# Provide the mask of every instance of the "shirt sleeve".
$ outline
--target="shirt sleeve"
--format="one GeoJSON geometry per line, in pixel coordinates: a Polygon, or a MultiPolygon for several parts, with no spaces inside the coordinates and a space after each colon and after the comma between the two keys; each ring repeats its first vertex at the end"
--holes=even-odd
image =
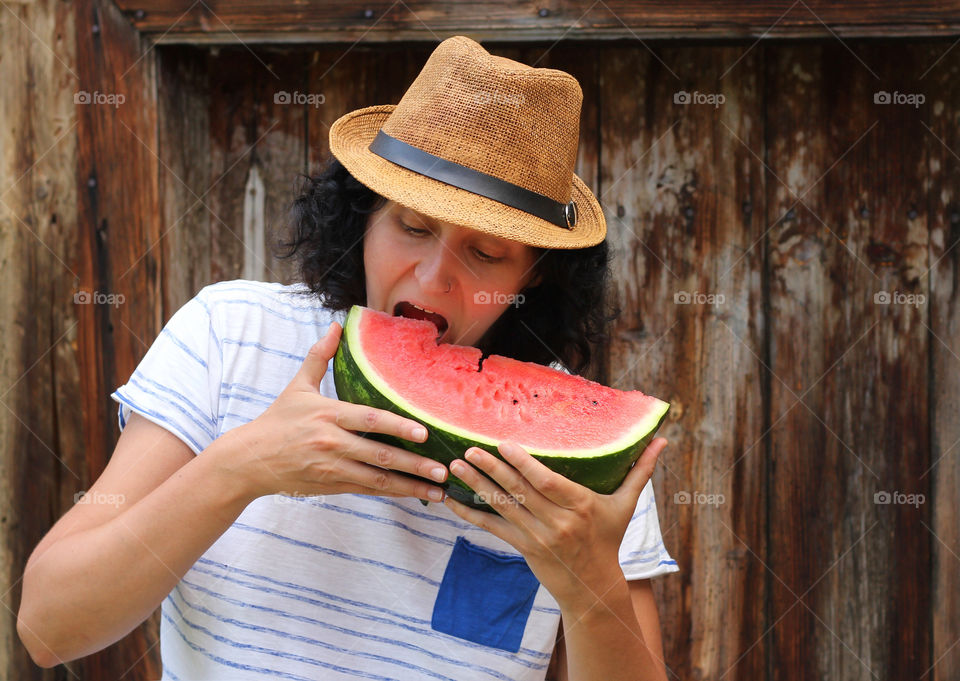
{"type": "Polygon", "coordinates": [[[198,455],[217,437],[219,392],[222,372],[222,354],[220,341],[214,327],[209,305],[202,291],[189,301],[172,316],[126,383],[115,390],[110,397],[119,403],[118,416],[121,431],[134,411],[177,436],[198,455]]]}
{"type": "Polygon", "coordinates": [[[649,480],[641,493],[636,508],[626,531],[620,549],[619,558],[626,580],[642,579],[679,571],[679,567],[666,550],[660,528],[652,480],[649,480]]]}

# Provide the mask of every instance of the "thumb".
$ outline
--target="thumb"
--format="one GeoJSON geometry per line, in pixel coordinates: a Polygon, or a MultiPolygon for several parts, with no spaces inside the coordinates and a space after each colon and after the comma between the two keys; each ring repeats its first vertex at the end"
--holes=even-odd
{"type": "Polygon", "coordinates": [[[338,322],[332,322],[325,335],[310,348],[300,368],[291,383],[302,389],[318,390],[321,381],[325,374],[330,360],[336,353],[341,336],[342,328],[338,322]]]}
{"type": "Polygon", "coordinates": [[[624,496],[635,506],[645,486],[652,476],[658,459],[663,449],[667,446],[668,442],[664,437],[657,437],[649,444],[628,473],[620,487],[616,490],[615,494],[624,496]]]}

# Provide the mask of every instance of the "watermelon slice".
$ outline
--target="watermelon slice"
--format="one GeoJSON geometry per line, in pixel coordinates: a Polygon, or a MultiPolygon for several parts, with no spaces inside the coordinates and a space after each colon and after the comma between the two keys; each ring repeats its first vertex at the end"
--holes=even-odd
{"type": "MultiPolygon", "coordinates": [[[[346,317],[339,347],[334,359],[334,380],[339,399],[388,410],[423,424],[430,434],[425,442],[417,443],[377,433],[365,433],[368,437],[412,451],[448,465],[473,445],[499,456],[497,444],[512,439],[551,469],[599,493],[613,493],[654,436],[669,408],[669,403],[637,391],[620,391],[552,368],[495,355],[484,358],[478,348],[437,343],[438,327],[430,321],[393,316],[365,307],[353,306],[346,317]]],[[[492,511],[465,483],[450,474],[445,485],[448,495],[472,507],[492,511]]]]}

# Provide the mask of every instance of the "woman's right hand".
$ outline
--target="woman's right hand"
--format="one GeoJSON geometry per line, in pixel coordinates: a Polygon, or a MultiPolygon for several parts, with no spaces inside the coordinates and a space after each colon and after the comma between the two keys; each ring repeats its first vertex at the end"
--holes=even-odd
{"type": "Polygon", "coordinates": [[[410,496],[436,501],[442,500],[443,488],[394,472],[401,471],[442,482],[448,471],[442,464],[403,449],[362,437],[353,431],[382,433],[417,442],[426,441],[427,431],[418,423],[388,411],[328,398],[320,394],[319,385],[338,346],[342,330],[340,324],[333,322],[325,336],[312,346],[298,372],[269,408],[254,420],[226,432],[214,443],[225,447],[228,455],[220,457],[223,466],[243,483],[254,497],[271,494],[314,495],[349,493],[390,496],[410,496]]]}

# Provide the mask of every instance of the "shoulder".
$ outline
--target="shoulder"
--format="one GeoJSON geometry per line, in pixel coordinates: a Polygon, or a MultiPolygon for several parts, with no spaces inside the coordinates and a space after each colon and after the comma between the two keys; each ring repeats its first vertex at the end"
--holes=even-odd
{"type": "Polygon", "coordinates": [[[286,284],[237,279],[207,285],[199,291],[194,300],[207,311],[214,326],[223,329],[241,330],[253,326],[269,329],[273,326],[305,326],[324,329],[333,321],[342,321],[345,315],[343,311],[332,310],[324,305],[321,299],[302,283],[286,284]]]}
{"type": "Polygon", "coordinates": [[[208,305],[223,305],[238,301],[251,303],[256,302],[283,302],[291,306],[302,308],[322,307],[316,296],[312,295],[305,284],[299,283],[286,285],[281,283],[236,279],[213,283],[203,287],[196,295],[196,299],[208,305]]]}

